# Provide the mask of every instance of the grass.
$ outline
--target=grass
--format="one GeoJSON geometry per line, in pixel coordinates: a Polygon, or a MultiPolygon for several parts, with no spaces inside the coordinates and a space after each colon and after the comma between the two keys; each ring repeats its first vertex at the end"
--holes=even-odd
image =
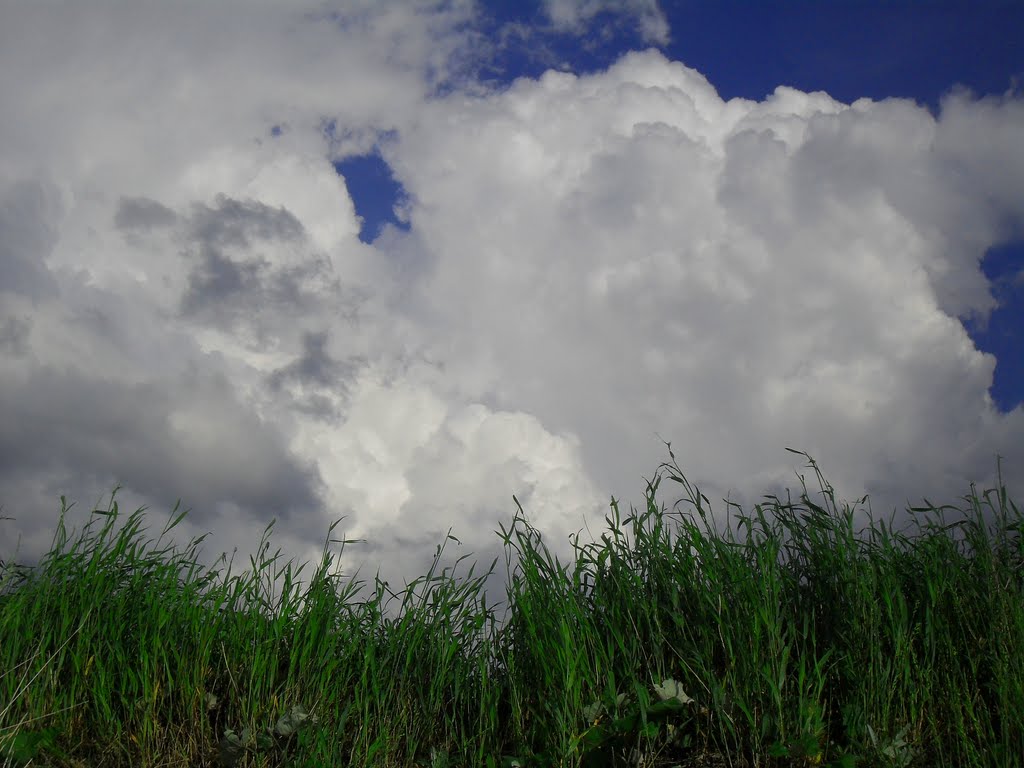
{"type": "Polygon", "coordinates": [[[484,601],[482,576],[436,573],[443,544],[428,574],[394,596],[378,578],[371,598],[354,599],[363,584],[331,573],[333,532],[331,525],[320,566],[301,595],[295,570],[269,556],[269,525],[258,557],[242,576],[199,569],[194,539],[183,553],[159,542],[185,516],[174,511],[158,542],[141,543],[142,508],[113,536],[117,505],[92,513],[107,519],[97,534],[90,523],[69,549],[63,511],[52,548],[36,569],[4,568],[0,603],[0,764],[82,766],[542,766],[1009,766],[1024,753],[1024,550],[1021,514],[1002,486],[978,496],[974,487],[954,523],[945,520],[952,507],[911,509],[917,529],[908,535],[880,522],[855,532],[853,508],[837,510],[833,492],[811,459],[825,507],[810,500],[805,483],[799,504],[769,496],[748,515],[732,504],[720,529],[705,497],[684,478],[672,456],[647,485],[647,509],[622,518],[613,497],[601,541],[574,547],[576,562],[566,566],[553,559],[519,508],[510,527],[498,533],[506,549],[508,596],[502,620],[484,601]],[[669,512],[655,504],[662,469],[689,495],[669,512]],[[401,596],[401,608],[392,616],[385,609],[401,596]]]}

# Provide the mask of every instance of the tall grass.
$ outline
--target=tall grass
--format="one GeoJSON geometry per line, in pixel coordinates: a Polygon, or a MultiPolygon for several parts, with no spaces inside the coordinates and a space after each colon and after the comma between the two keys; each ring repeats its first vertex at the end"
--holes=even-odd
{"type": "Polygon", "coordinates": [[[837,509],[833,492],[812,461],[825,507],[810,500],[805,483],[799,504],[770,496],[749,515],[733,504],[720,528],[705,497],[683,477],[672,456],[647,485],[646,510],[622,517],[613,497],[601,541],[573,545],[577,561],[565,566],[552,557],[519,507],[511,525],[498,531],[506,550],[507,604],[500,620],[481,592],[486,575],[437,573],[442,544],[428,573],[394,596],[378,578],[371,598],[355,601],[361,582],[331,574],[330,544],[351,544],[327,537],[322,562],[300,595],[297,571],[268,556],[270,527],[244,575],[199,570],[194,539],[183,552],[159,543],[185,516],[176,512],[156,543],[141,544],[142,508],[113,536],[117,505],[92,513],[107,520],[97,533],[90,523],[69,549],[63,509],[51,551],[35,569],[4,568],[0,602],[0,760],[12,765],[165,766],[169,765],[502,766],[723,765],[1010,766],[1024,753],[1024,630],[1022,516],[1002,485],[979,498],[972,484],[966,508],[911,509],[917,529],[908,535],[880,522],[855,532],[853,508],[837,509]],[[662,470],[688,494],[668,512],[655,503],[662,470]],[[385,616],[389,601],[402,597],[400,612],[385,616]],[[278,601],[268,598],[283,580],[278,601]]]}

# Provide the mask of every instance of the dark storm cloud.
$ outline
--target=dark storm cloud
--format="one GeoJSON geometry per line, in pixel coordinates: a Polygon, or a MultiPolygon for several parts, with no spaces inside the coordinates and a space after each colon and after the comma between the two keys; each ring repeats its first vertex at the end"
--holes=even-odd
{"type": "Polygon", "coordinates": [[[10,316],[0,321],[0,353],[16,357],[22,357],[28,352],[28,340],[32,325],[29,319],[10,316]]]}
{"type": "Polygon", "coordinates": [[[35,180],[17,182],[0,194],[0,293],[9,292],[35,299],[51,297],[57,293],[57,284],[44,263],[58,241],[58,220],[61,214],[61,206],[56,187],[35,180]]]}
{"type": "Polygon", "coordinates": [[[169,208],[153,200],[143,197],[126,198],[122,197],[120,201],[114,219],[115,226],[124,233],[144,231],[169,227],[175,224],[178,216],[169,208]]]}
{"type": "Polygon", "coordinates": [[[214,207],[198,204],[194,205],[190,223],[192,236],[199,242],[210,247],[246,247],[254,240],[294,240],[303,236],[304,228],[292,213],[283,208],[275,208],[256,201],[240,201],[220,194],[214,207]]]}
{"type": "Polygon", "coordinates": [[[212,247],[204,247],[199,257],[200,263],[190,274],[188,280],[188,290],[183,299],[183,310],[190,312],[201,311],[207,307],[214,308],[226,301],[256,299],[255,295],[245,296],[247,294],[259,294],[261,282],[260,275],[268,268],[268,264],[264,259],[235,260],[227,256],[221,251],[212,247]]]}
{"type": "MultiPolygon", "coordinates": [[[[306,391],[323,388],[348,400],[351,382],[355,380],[361,367],[367,363],[365,357],[355,356],[343,361],[332,358],[328,352],[329,331],[307,332],[301,336],[302,352],[295,361],[272,372],[267,378],[267,384],[272,390],[280,392],[291,382],[297,382],[306,391]]],[[[294,407],[319,421],[337,422],[341,417],[338,407],[330,398],[314,393],[296,397],[294,407]]]]}
{"type": "Polygon", "coordinates": [[[314,286],[328,291],[337,305],[341,317],[354,322],[358,314],[358,309],[369,297],[367,292],[358,288],[342,284],[340,280],[332,276],[329,260],[323,257],[310,255],[302,264],[278,268],[263,284],[265,298],[276,305],[287,306],[307,306],[312,302],[320,301],[312,294],[314,286]]]}
{"type": "Polygon", "coordinates": [[[304,333],[302,337],[302,354],[294,363],[276,370],[271,376],[269,382],[274,388],[279,388],[284,381],[290,379],[299,381],[304,384],[313,384],[327,387],[337,385],[340,378],[351,376],[356,366],[350,363],[342,362],[332,359],[326,349],[329,335],[327,331],[304,333]]]}
{"type": "Polygon", "coordinates": [[[0,424],[0,485],[6,487],[23,474],[43,470],[65,478],[69,488],[81,488],[96,480],[111,487],[117,482],[155,499],[183,499],[199,519],[212,514],[219,504],[234,504],[257,519],[292,519],[319,507],[317,470],[300,465],[288,451],[285,437],[242,405],[223,375],[203,373],[194,366],[174,381],[131,385],[70,370],[36,369],[22,381],[15,378],[0,379],[0,400],[18,405],[7,410],[0,424]]]}
{"type": "Polygon", "coordinates": [[[35,368],[25,379],[7,378],[0,381],[0,393],[4,402],[17,405],[7,410],[0,426],[0,474],[14,476],[24,471],[65,466],[84,476],[112,472],[122,474],[132,464],[144,467],[148,461],[159,458],[149,436],[156,434],[168,403],[166,397],[157,402],[152,399],[157,393],[151,389],[102,381],[67,370],[59,371],[52,368],[35,368]]]}
{"type": "MultiPolygon", "coordinates": [[[[219,195],[215,206],[194,205],[187,229],[191,246],[187,252],[188,258],[199,261],[188,278],[188,289],[181,303],[184,313],[201,313],[207,310],[223,318],[222,307],[226,304],[244,304],[250,306],[276,291],[267,278],[271,263],[253,252],[259,243],[301,240],[305,233],[303,226],[291,213],[282,208],[274,208],[254,201],[239,201],[219,195]]],[[[282,283],[277,293],[289,293],[290,278],[286,275],[274,279],[274,283],[282,283]]]]}

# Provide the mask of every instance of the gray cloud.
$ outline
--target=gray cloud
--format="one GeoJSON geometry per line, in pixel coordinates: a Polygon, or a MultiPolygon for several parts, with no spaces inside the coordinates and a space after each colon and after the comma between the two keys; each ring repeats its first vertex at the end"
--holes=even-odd
{"type": "Polygon", "coordinates": [[[303,227],[292,213],[282,208],[273,208],[256,201],[239,201],[219,194],[215,205],[195,204],[189,222],[190,235],[203,248],[246,248],[255,240],[290,240],[302,237],[304,233],[303,227]]]}
{"type": "Polygon", "coordinates": [[[114,226],[127,233],[132,233],[169,227],[175,224],[177,220],[176,214],[170,209],[156,201],[143,197],[128,198],[122,197],[120,201],[114,219],[114,226]]]}
{"type": "Polygon", "coordinates": [[[303,349],[301,357],[291,364],[275,371],[270,380],[272,386],[278,387],[287,379],[294,379],[300,382],[327,386],[336,383],[341,375],[351,374],[351,367],[331,358],[327,351],[328,331],[303,334],[302,343],[303,349]]]}
{"type": "Polygon", "coordinates": [[[38,299],[55,295],[56,284],[46,265],[46,259],[57,243],[60,219],[63,213],[58,191],[51,183],[41,180],[21,180],[0,191],[0,291],[38,299]]]}
{"type": "Polygon", "coordinates": [[[292,213],[282,208],[272,208],[255,201],[243,202],[219,196],[214,206],[194,204],[183,233],[185,260],[193,265],[188,273],[187,286],[181,300],[181,312],[183,316],[204,318],[225,327],[233,327],[252,318],[254,307],[278,306],[287,311],[300,312],[307,303],[314,300],[306,283],[320,283],[325,277],[323,264],[314,258],[295,265],[275,264],[260,251],[281,242],[289,247],[308,249],[304,228],[292,213]]]}
{"type": "Polygon", "coordinates": [[[39,369],[20,385],[4,380],[4,402],[17,403],[0,428],[0,463],[5,481],[21,473],[57,468],[70,468],[79,480],[111,479],[145,489],[156,498],[176,498],[187,487],[190,502],[200,510],[209,510],[225,500],[238,505],[259,520],[276,516],[294,523],[317,505],[317,473],[290,456],[280,434],[239,402],[229,382],[220,374],[211,375],[195,367],[176,381],[135,385],[97,379],[76,372],[39,369]]]}
{"type": "Polygon", "coordinates": [[[28,340],[31,329],[31,323],[30,319],[8,316],[0,324],[0,350],[6,354],[17,357],[24,356],[28,351],[28,340]]]}

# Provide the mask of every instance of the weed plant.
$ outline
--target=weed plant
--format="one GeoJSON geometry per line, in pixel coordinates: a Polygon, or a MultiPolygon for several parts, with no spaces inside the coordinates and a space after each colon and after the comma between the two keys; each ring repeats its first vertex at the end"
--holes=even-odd
{"type": "Polygon", "coordinates": [[[97,534],[90,523],[69,549],[64,501],[52,549],[33,570],[4,566],[0,602],[0,764],[80,766],[523,766],[1012,766],[1024,753],[1024,551],[1021,515],[1002,485],[979,498],[973,485],[957,520],[946,522],[947,507],[911,508],[918,529],[909,535],[878,522],[855,532],[853,508],[837,510],[833,492],[811,459],[825,506],[812,502],[804,485],[799,504],[770,496],[748,516],[734,504],[720,530],[706,498],[684,478],[672,457],[647,485],[647,509],[622,518],[613,497],[601,541],[579,546],[572,567],[554,560],[519,506],[510,528],[501,527],[508,577],[506,610],[500,622],[481,592],[487,576],[436,574],[443,543],[428,574],[395,595],[377,577],[371,598],[356,601],[362,582],[333,575],[328,551],[337,522],[330,528],[320,566],[301,595],[295,570],[268,556],[270,527],[244,575],[200,570],[195,555],[202,536],[182,551],[159,543],[185,516],[176,509],[157,543],[141,544],[142,508],[113,536],[118,503],[92,513],[107,520],[97,534]],[[669,513],[655,504],[663,468],[688,494],[669,513]],[[391,619],[384,610],[401,596],[401,610],[391,619]],[[283,578],[279,600],[268,599],[283,578]]]}

